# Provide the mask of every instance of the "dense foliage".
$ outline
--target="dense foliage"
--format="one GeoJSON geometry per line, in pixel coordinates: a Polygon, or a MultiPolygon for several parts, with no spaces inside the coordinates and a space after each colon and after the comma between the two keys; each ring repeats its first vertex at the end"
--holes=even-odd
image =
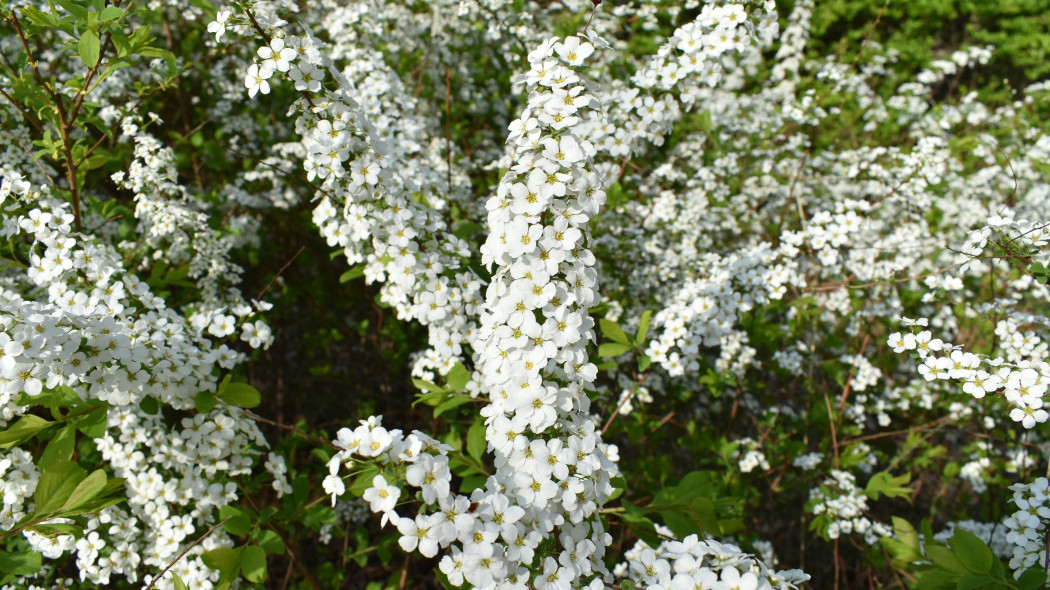
{"type": "Polygon", "coordinates": [[[474,587],[479,589],[1042,588],[1050,565],[1050,461],[1043,399],[1050,384],[1050,140],[1044,3],[929,0],[910,2],[727,0],[601,2],[513,0],[319,1],[18,0],[0,3],[0,584],[5,588],[338,588],[474,587]]]}

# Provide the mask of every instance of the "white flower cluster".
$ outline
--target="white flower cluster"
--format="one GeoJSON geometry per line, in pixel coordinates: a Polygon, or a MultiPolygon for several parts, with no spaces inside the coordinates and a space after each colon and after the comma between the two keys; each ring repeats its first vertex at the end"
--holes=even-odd
{"type": "MultiPolygon", "coordinates": [[[[99,422],[105,431],[95,439],[98,450],[116,476],[126,478],[127,508],[111,507],[89,523],[89,542],[80,547],[69,534],[48,538],[33,533],[26,536],[33,548],[52,558],[76,549],[81,579],[107,585],[115,574],[137,581],[140,564],[163,568],[180,552],[186,532],[214,521],[214,510],[238,499],[234,483],[216,483],[222,476],[249,473],[265,441],[253,422],[225,404],[185,420],[181,428],[170,428],[161,413],[143,410],[147,398],[182,411],[193,408],[195,395],[216,390],[216,368],[230,369],[243,357],[225,345],[215,346],[205,333],[205,326],[196,327],[154,295],[145,283],[122,268],[121,256],[107,243],[72,232],[69,207],[11,174],[3,176],[7,209],[0,235],[29,242],[29,262],[24,274],[0,287],[0,400],[5,421],[15,420],[37,396],[66,391],[65,403],[104,401],[99,422]],[[28,300],[17,294],[24,289],[38,294],[41,300],[28,300]]],[[[198,554],[230,539],[221,533],[199,547],[180,567],[185,579],[208,588],[214,575],[198,558],[198,554]]],[[[22,511],[19,498],[32,494],[35,481],[27,476],[23,492],[15,481],[5,485],[4,515],[22,511]]],[[[14,449],[4,460],[17,460],[21,451],[14,449]]],[[[289,489],[281,474],[278,489],[289,489]]]]}
{"type": "MultiPolygon", "coordinates": [[[[690,535],[680,541],[664,540],[654,550],[642,540],[624,554],[625,561],[618,564],[614,570],[617,577],[632,580],[637,586],[652,590],[693,590],[697,588],[708,590],[790,590],[809,580],[809,576],[799,570],[785,570],[775,571],[754,556],[744,552],[736,545],[709,540],[699,539],[697,535],[690,535]]],[[[662,530],[658,527],[657,532],[670,533],[662,530]]]]}
{"type": "Polygon", "coordinates": [[[320,181],[313,220],[330,246],[342,248],[348,262],[359,267],[367,282],[381,282],[381,301],[396,308],[399,319],[414,319],[428,327],[430,350],[418,355],[413,374],[432,380],[434,370],[444,375],[464,356],[463,347],[475,331],[483,283],[463,261],[469,254],[467,242],[453,234],[440,216],[449,187],[438,172],[437,159],[423,153],[423,124],[411,125],[414,98],[375,52],[355,49],[350,39],[331,48],[349,61],[346,70],[337,70],[323,43],[308,33],[303,36],[288,35],[279,27],[284,23],[262,19],[270,43],[258,53],[263,62],[250,66],[246,82],[251,96],[280,71],[290,78],[303,95],[290,110],[298,114],[294,127],[302,139],[296,150],[301,154],[308,181],[320,181]],[[391,103],[389,94],[405,97],[391,103]],[[320,84],[330,77],[334,85],[320,84]]]}
{"type": "Polygon", "coordinates": [[[892,528],[878,521],[873,521],[866,516],[868,508],[868,498],[864,491],[857,487],[855,476],[848,472],[834,469],[830,471],[831,477],[825,480],[821,485],[810,490],[811,513],[816,516],[821,516],[827,519],[826,525],[829,538],[836,539],[842,535],[855,534],[861,535],[868,544],[874,544],[879,538],[892,535],[892,528]]]}
{"type": "MultiPolygon", "coordinates": [[[[722,84],[727,75],[735,75],[735,64],[730,56],[749,49],[753,37],[766,38],[771,27],[776,28],[776,11],[772,1],[747,3],[741,2],[705,3],[694,20],[676,29],[672,35],[629,81],[613,80],[609,89],[603,92],[602,101],[608,108],[608,120],[591,119],[580,133],[593,142],[602,157],[616,161],[638,155],[646,144],[661,146],[675,125],[706,93],[706,89],[722,84]]],[[[613,21],[609,27],[619,26],[613,21]]]]}
{"type": "Polygon", "coordinates": [[[0,460],[0,492],[2,492],[2,508],[0,508],[0,530],[11,530],[14,526],[26,513],[27,504],[31,503],[33,494],[40,474],[32,458],[31,454],[20,448],[14,448],[4,453],[0,460]]]}
{"type": "Polygon", "coordinates": [[[408,463],[407,482],[422,486],[424,502],[440,510],[410,518],[398,517],[393,510],[400,493],[378,475],[365,495],[372,507],[399,526],[402,547],[429,556],[452,544],[440,567],[455,585],[467,581],[478,588],[523,587],[530,581],[538,590],[593,584],[603,586],[605,547],[611,542],[596,512],[612,489],[609,479],[617,473],[588,416],[589,400],[585,390],[597,373],[586,352],[594,332],[586,310],[597,301],[594,257],[587,248],[587,219],[598,211],[603,198],[599,176],[587,168],[595,150],[571,131],[580,111],[599,107],[583,79],[574,71],[594,50],[590,44],[573,37],[548,40],[529,55],[531,70],[524,76],[530,88],[528,108],[511,128],[510,140],[518,146],[517,162],[488,203],[490,235],[482,250],[483,262],[496,264],[474,349],[483,391],[492,402],[481,411],[486,418],[486,437],[495,456],[496,471],[484,490],[476,490],[469,500],[450,493],[448,461],[441,447],[426,445],[437,454],[401,453],[401,445],[423,446],[418,433],[406,437],[366,422],[353,434],[342,430],[339,444],[348,450],[333,458],[325,489],[335,497],[343,491],[337,468],[355,452],[366,458],[382,452],[390,459],[408,463]],[[560,543],[554,555],[535,555],[539,541],[553,535],[560,543]],[[475,516],[466,510],[471,502],[490,507],[475,516]]]}
{"type": "MultiPolygon", "coordinates": [[[[1040,360],[1020,360],[1015,364],[1006,364],[1006,360],[1001,357],[991,359],[972,354],[932,336],[931,331],[926,330],[916,333],[896,333],[889,335],[888,344],[897,352],[914,351],[919,360],[918,371],[927,381],[944,380],[961,381],[963,390],[979,400],[989,394],[1001,394],[1013,407],[1008,416],[1015,422],[1020,422],[1027,430],[1044,421],[1050,416],[1043,408],[1044,400],[1050,381],[1050,363],[1040,360]],[[982,364],[988,367],[992,373],[981,368],[982,364]],[[948,356],[937,356],[938,351],[948,356]]],[[[1038,350],[1034,358],[1044,358],[1046,345],[1034,337],[1029,347],[1029,353],[1038,350]]]]}
{"type": "Polygon", "coordinates": [[[1047,549],[1045,541],[1047,533],[1047,524],[1050,519],[1050,483],[1046,477],[1039,477],[1029,484],[1022,483],[1014,484],[1010,489],[1014,492],[1012,499],[1018,510],[1002,520],[1003,524],[1007,529],[1006,541],[1013,546],[1009,566],[1017,576],[1031,566],[1045,564],[1047,557],[1047,549]]]}

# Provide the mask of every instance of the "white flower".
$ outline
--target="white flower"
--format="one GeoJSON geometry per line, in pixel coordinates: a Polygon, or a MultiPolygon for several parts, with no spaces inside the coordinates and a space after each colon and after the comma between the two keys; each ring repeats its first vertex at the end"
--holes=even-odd
{"type": "Polygon", "coordinates": [[[385,513],[393,510],[400,496],[400,489],[394,486],[389,485],[382,475],[376,475],[372,481],[372,487],[366,489],[363,495],[363,499],[369,502],[372,511],[378,513],[385,513]]]}
{"type": "Polygon", "coordinates": [[[216,16],[216,20],[208,24],[207,28],[207,32],[214,33],[216,42],[220,40],[221,36],[226,32],[226,26],[229,19],[232,14],[232,10],[228,8],[224,8],[219,10],[216,16]]]}
{"type": "Polygon", "coordinates": [[[265,64],[263,66],[253,64],[249,66],[245,80],[245,85],[249,93],[249,97],[253,98],[258,93],[267,94],[271,91],[267,80],[273,76],[273,69],[265,64]]]}

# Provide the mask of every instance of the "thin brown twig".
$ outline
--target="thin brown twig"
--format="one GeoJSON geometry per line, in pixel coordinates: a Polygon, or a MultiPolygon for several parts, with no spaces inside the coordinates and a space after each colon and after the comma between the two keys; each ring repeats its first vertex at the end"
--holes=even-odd
{"type": "MultiPolygon", "coordinates": [[[[847,378],[837,406],[837,410],[839,414],[843,413],[851,388],[852,380],[856,373],[857,367],[853,365],[847,378]]],[[[866,333],[859,354],[861,356],[863,356],[870,341],[870,333],[866,333]]]]}
{"type": "Polygon", "coordinates": [[[40,124],[16,101],[5,91],[0,87],[0,95],[2,95],[17,109],[21,112],[25,119],[35,127],[39,132],[43,133],[43,130],[40,124]]]}
{"type": "Polygon", "coordinates": [[[343,451],[344,449],[325,439],[307,433],[293,426],[274,421],[263,417],[248,410],[243,410],[245,415],[257,421],[265,423],[278,428],[292,432],[312,441],[317,442],[334,449],[338,451],[343,451]]]}
{"type": "Polygon", "coordinates": [[[839,469],[840,465],[839,448],[837,437],[837,432],[835,422],[835,415],[827,392],[825,390],[824,395],[824,399],[827,407],[829,424],[832,441],[832,446],[834,453],[835,468],[839,469]]]}
{"type": "Polygon", "coordinates": [[[276,280],[294,261],[305,249],[305,246],[302,246],[291,259],[288,260],[260,292],[255,299],[257,301],[261,301],[262,297],[270,288],[276,280]]]}
{"type": "Polygon", "coordinates": [[[159,575],[155,577],[145,589],[146,590],[151,590],[158,581],[183,557],[192,549],[218,528],[224,524],[234,516],[232,514],[221,521],[212,526],[208,531],[198,538],[181,553],[171,562],[164,569],[159,575]]]}
{"type": "Polygon", "coordinates": [[[56,188],[59,187],[55,181],[43,166],[39,160],[28,147],[24,145],[20,138],[18,138],[9,128],[4,130],[11,135],[23,150],[26,152],[48,180],[51,185],[56,188]]]}

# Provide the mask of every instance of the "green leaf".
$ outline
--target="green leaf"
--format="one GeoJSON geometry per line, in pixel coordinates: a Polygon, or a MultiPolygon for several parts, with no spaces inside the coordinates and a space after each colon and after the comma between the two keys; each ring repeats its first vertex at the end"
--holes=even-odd
{"type": "Polygon", "coordinates": [[[147,415],[154,415],[158,414],[160,407],[157,398],[147,395],[139,402],[139,406],[147,415]]]}
{"type": "Polygon", "coordinates": [[[255,539],[259,546],[263,548],[267,553],[281,555],[285,554],[286,550],[285,544],[277,533],[268,529],[258,529],[255,539]]]}
{"type": "Polygon", "coordinates": [[[894,563],[898,567],[922,560],[923,556],[920,551],[910,546],[905,543],[890,537],[880,537],[878,540],[891,555],[894,563]]]}
{"type": "Polygon", "coordinates": [[[362,496],[365,490],[372,487],[372,482],[375,476],[380,474],[380,471],[374,467],[365,468],[355,479],[353,483],[348,487],[348,491],[355,496],[358,497],[362,496]]]}
{"type": "Polygon", "coordinates": [[[891,519],[895,533],[900,541],[902,543],[918,551],[920,547],[918,531],[906,520],[894,515],[891,519]]]}
{"type": "Polygon", "coordinates": [[[1020,590],[1035,590],[1043,587],[1047,580],[1047,572],[1042,567],[1037,565],[1030,568],[1023,573],[1018,580],[1020,590]]]}
{"type": "Polygon", "coordinates": [[[77,420],[76,427],[81,433],[93,439],[103,436],[106,431],[109,405],[105,402],[96,402],[99,404],[94,408],[77,420]]]}
{"type": "Polygon", "coordinates": [[[600,357],[615,357],[632,350],[632,345],[627,344],[612,342],[604,343],[599,346],[598,353],[600,357]]]}
{"type": "Polygon", "coordinates": [[[194,404],[199,413],[208,413],[214,408],[217,402],[216,396],[207,392],[201,392],[194,397],[194,404]]]}
{"type": "Polygon", "coordinates": [[[452,397],[451,397],[437,406],[433,412],[435,419],[447,411],[470,402],[474,401],[474,399],[467,395],[457,395],[452,397]]]}
{"type": "Polygon", "coordinates": [[[684,538],[687,536],[701,532],[695,520],[684,512],[679,510],[667,509],[658,512],[664,522],[678,538],[684,538]]]}
{"type": "Polygon", "coordinates": [[[342,284],[364,276],[365,264],[360,264],[353,267],[341,275],[339,281],[342,284]]]}
{"type": "Polygon", "coordinates": [[[72,456],[75,443],[75,436],[76,428],[74,424],[68,424],[59,430],[45,448],[37,465],[42,469],[46,469],[51,466],[62,461],[68,461],[72,456]]]}
{"type": "Polygon", "coordinates": [[[41,431],[57,423],[49,421],[34,415],[27,414],[20,419],[6,430],[0,434],[0,449],[4,449],[13,447],[31,438],[41,431]]]}
{"type": "Polygon", "coordinates": [[[64,504],[88,473],[74,461],[61,461],[45,469],[39,480],[34,495],[34,501],[37,507],[37,512],[44,514],[54,511],[64,504]]]}
{"type": "Polygon", "coordinates": [[[918,580],[917,588],[921,590],[946,590],[955,589],[959,574],[937,569],[933,569],[922,572],[919,572],[917,576],[918,580]]]}
{"type": "Polygon", "coordinates": [[[230,383],[221,394],[221,398],[232,406],[243,408],[253,408],[257,406],[261,403],[261,394],[257,389],[245,383],[230,383]]]}
{"type": "Polygon", "coordinates": [[[244,548],[241,558],[241,564],[242,574],[247,580],[257,583],[262,583],[266,578],[266,558],[265,551],[260,547],[256,545],[251,545],[244,548]]]}
{"type": "Polygon", "coordinates": [[[99,22],[104,23],[115,20],[120,19],[124,14],[123,10],[116,6],[107,6],[100,11],[98,18],[99,22]]]}
{"type": "Polygon", "coordinates": [[[602,317],[599,321],[602,334],[611,341],[623,344],[629,344],[630,341],[622,329],[617,323],[602,317]]]}
{"type": "Polygon", "coordinates": [[[85,30],[81,36],[78,45],[78,53],[85,65],[90,68],[95,67],[98,63],[100,55],[100,39],[97,31],[91,30],[85,30]]]}
{"type": "Polygon", "coordinates": [[[484,454],[487,449],[487,442],[485,436],[485,425],[482,419],[478,418],[471,426],[467,434],[467,439],[466,448],[469,455],[472,458],[479,464],[483,463],[483,458],[484,454]]]}
{"type": "Polygon", "coordinates": [[[431,382],[420,379],[415,379],[415,378],[411,380],[415,386],[419,389],[424,391],[433,392],[444,392],[445,389],[431,382]]]}
{"type": "Polygon", "coordinates": [[[226,532],[232,535],[240,536],[248,534],[252,528],[252,522],[241,510],[235,507],[227,505],[221,508],[219,514],[220,520],[225,520],[223,528],[226,532]]]}
{"type": "Polygon", "coordinates": [[[961,574],[970,572],[969,570],[950,549],[944,546],[938,545],[927,545],[925,548],[927,556],[937,565],[946,570],[961,574]]]}
{"type": "Polygon", "coordinates": [[[891,476],[888,472],[879,472],[870,479],[865,489],[865,493],[869,498],[876,499],[879,492],[888,497],[903,497],[910,501],[913,490],[903,485],[910,481],[910,475],[906,473],[896,477],[891,476]]]}
{"type": "Polygon", "coordinates": [[[639,329],[635,340],[636,346],[641,346],[644,344],[650,325],[650,320],[652,313],[650,310],[646,310],[642,315],[639,322],[639,329]]]}
{"type": "Polygon", "coordinates": [[[456,363],[450,371],[447,377],[447,383],[449,388],[455,390],[464,390],[471,378],[471,373],[460,363],[456,363]]]}
{"type": "Polygon", "coordinates": [[[219,547],[206,552],[201,555],[201,560],[210,568],[220,571],[220,576],[219,585],[231,583],[238,574],[240,567],[240,559],[242,548],[219,547]]]}
{"type": "Polygon", "coordinates": [[[190,590],[186,583],[182,579],[179,575],[172,572],[173,578],[174,590],[190,590]]]}
{"type": "Polygon", "coordinates": [[[973,573],[962,576],[958,581],[956,587],[957,590],[972,590],[985,587],[989,584],[994,584],[998,581],[993,577],[986,574],[980,574],[973,573]]]}
{"type": "Polygon", "coordinates": [[[639,372],[645,372],[651,365],[652,360],[649,356],[645,355],[639,355],[637,358],[639,372]]]}
{"type": "Polygon", "coordinates": [[[94,471],[79,483],[59,510],[65,511],[72,510],[80,507],[96,497],[100,491],[104,489],[107,483],[107,477],[104,471],[100,469],[94,471]]]}
{"type": "Polygon", "coordinates": [[[63,8],[70,14],[74,16],[78,21],[86,22],[88,13],[87,8],[79,5],[70,0],[55,0],[56,3],[63,8]]]}
{"type": "Polygon", "coordinates": [[[34,551],[22,551],[14,552],[0,551],[0,572],[21,576],[30,575],[39,572],[42,568],[42,555],[34,551]]]}
{"type": "Polygon", "coordinates": [[[972,572],[976,574],[987,574],[991,573],[994,555],[986,543],[972,533],[960,528],[956,528],[950,542],[952,550],[962,563],[972,572]]]}
{"type": "Polygon", "coordinates": [[[691,501],[690,506],[693,514],[699,524],[707,533],[716,535],[721,534],[721,526],[718,519],[714,504],[709,498],[696,498],[691,501]]]}
{"type": "Polygon", "coordinates": [[[639,508],[625,498],[621,498],[621,504],[624,508],[624,512],[621,516],[623,520],[637,536],[651,546],[656,548],[660,543],[660,539],[655,532],[655,524],[648,518],[647,518],[639,508]]]}
{"type": "Polygon", "coordinates": [[[38,524],[28,529],[48,538],[54,538],[61,535],[70,535],[79,538],[83,537],[83,527],[76,524],[56,523],[50,524],[38,524]]]}

